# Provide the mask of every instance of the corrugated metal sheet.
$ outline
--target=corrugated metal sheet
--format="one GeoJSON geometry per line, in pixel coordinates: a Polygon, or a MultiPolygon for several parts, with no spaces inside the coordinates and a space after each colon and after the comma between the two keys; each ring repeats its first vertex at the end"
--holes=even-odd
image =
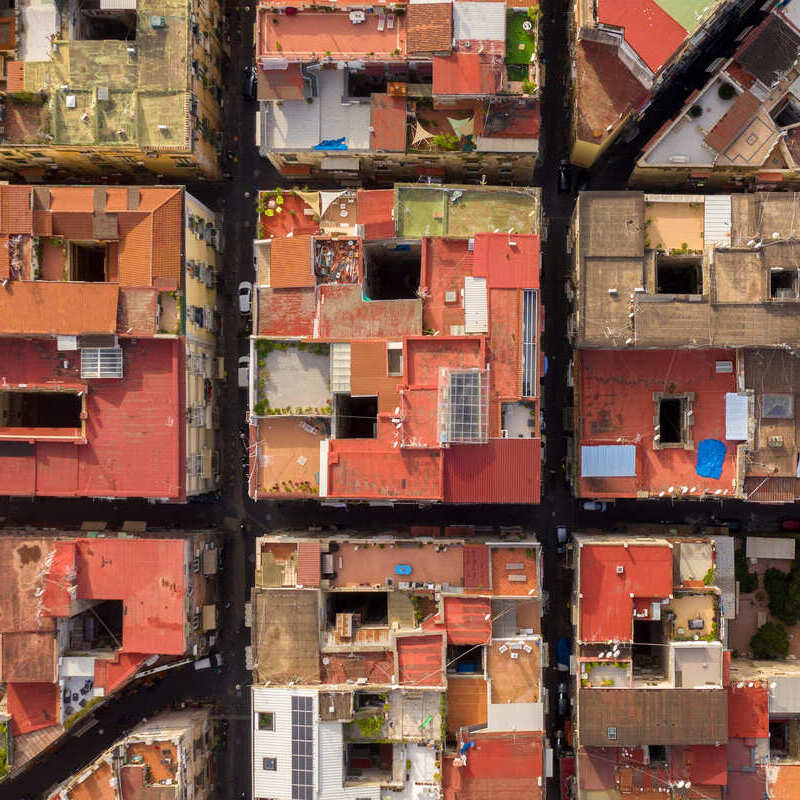
{"type": "Polygon", "coordinates": [[[769,710],[770,715],[793,714],[800,714],[800,676],[775,676],[771,681],[775,686],[770,693],[769,710]]]}
{"type": "Polygon", "coordinates": [[[539,503],[541,495],[541,441],[537,439],[490,439],[486,445],[456,445],[444,450],[444,501],[452,503],[539,503]]]}
{"type": "Polygon", "coordinates": [[[749,477],[745,479],[744,492],[746,499],[752,502],[775,503],[793,502],[800,493],[800,480],[792,477],[783,478],[769,477],[749,477]]]}
{"type": "Polygon", "coordinates": [[[297,546],[297,582],[298,586],[313,587],[319,586],[321,569],[320,560],[320,546],[319,542],[313,541],[300,541],[297,546]]]}
{"type": "Polygon", "coordinates": [[[350,343],[333,343],[330,348],[330,375],[331,391],[349,394],[351,385],[351,347],[350,343]]]}
{"type": "Polygon", "coordinates": [[[477,278],[465,275],[464,282],[464,299],[465,333],[470,334],[486,333],[488,329],[487,288],[486,278],[477,278]]]}
{"type": "Polygon", "coordinates": [[[746,542],[746,557],[755,559],[759,558],[780,559],[793,560],[795,555],[795,539],[791,538],[747,537],[746,542]]]}
{"type": "Polygon", "coordinates": [[[748,395],[735,393],[726,393],[725,398],[725,421],[726,439],[732,441],[743,441],[748,439],[748,395]]]}
{"type": "Polygon", "coordinates": [[[715,545],[715,567],[716,571],[715,578],[716,585],[720,588],[722,599],[722,609],[725,619],[735,619],[735,588],[734,565],[734,542],[733,537],[720,535],[712,537],[715,545]]]}
{"type": "Polygon", "coordinates": [[[595,446],[583,445],[581,449],[581,477],[636,477],[636,445],[601,445],[595,446]]]}
{"type": "Polygon", "coordinates": [[[523,294],[522,339],[522,381],[521,396],[526,397],[533,397],[538,395],[537,377],[538,353],[537,345],[538,331],[538,313],[537,289],[524,289],[523,294]]]}
{"type": "Polygon", "coordinates": [[[475,40],[505,42],[506,28],[506,14],[505,5],[501,3],[473,1],[461,2],[457,0],[453,5],[453,37],[454,41],[475,40]]]}
{"type": "Polygon", "coordinates": [[[705,197],[704,212],[704,245],[714,245],[722,247],[730,247],[731,243],[732,204],[730,195],[710,195],[705,197]]]}

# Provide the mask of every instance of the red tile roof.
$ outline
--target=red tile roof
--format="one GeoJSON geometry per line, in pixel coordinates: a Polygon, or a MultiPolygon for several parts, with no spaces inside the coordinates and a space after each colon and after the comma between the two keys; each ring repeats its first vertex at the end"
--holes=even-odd
{"type": "Polygon", "coordinates": [[[752,687],[745,685],[740,688],[735,684],[728,687],[728,732],[729,738],[765,738],[769,736],[768,688],[765,683],[757,682],[752,687]]]}
{"type": "Polygon", "coordinates": [[[693,745],[688,747],[678,748],[672,748],[672,769],[674,774],[688,777],[695,784],[723,786],[727,784],[727,745],[693,745]]]}
{"type": "Polygon", "coordinates": [[[745,125],[761,106],[761,101],[750,92],[747,91],[737,97],[733,104],[726,113],[706,135],[704,141],[709,147],[719,152],[723,151],[739,133],[745,125]]]}
{"type": "Polygon", "coordinates": [[[8,712],[11,716],[12,733],[16,736],[51,726],[58,723],[58,715],[59,693],[58,685],[54,683],[9,683],[7,687],[7,700],[8,712]]]}
{"type": "Polygon", "coordinates": [[[634,598],[658,600],[668,598],[672,591],[673,550],[667,545],[604,545],[583,543],[580,549],[580,625],[578,639],[583,642],[630,642],[632,635],[634,598]],[[617,566],[623,566],[623,573],[618,575],[617,566]]]}
{"type": "Polygon", "coordinates": [[[370,240],[393,237],[395,230],[393,215],[394,203],[394,190],[359,190],[357,192],[357,223],[364,226],[364,240],[370,240]]]}
{"type": "Polygon", "coordinates": [[[399,676],[399,684],[407,686],[442,686],[443,652],[443,641],[441,635],[424,635],[422,636],[405,636],[397,638],[397,653],[399,676]]]}
{"type": "Polygon", "coordinates": [[[94,682],[95,686],[103,688],[106,696],[116,690],[135,674],[142,665],[152,654],[118,653],[115,659],[96,659],[94,667],[94,682]]]}
{"type": "Polygon", "coordinates": [[[316,301],[314,288],[275,289],[259,287],[257,291],[258,313],[258,336],[313,336],[313,324],[316,311],[316,301]]]}
{"type": "Polygon", "coordinates": [[[630,45],[655,74],[659,71],[688,36],[687,30],[665,11],[653,0],[599,0],[597,8],[597,22],[623,29],[626,42],[630,45]]]}
{"type": "Polygon", "coordinates": [[[304,541],[297,544],[297,585],[307,587],[318,587],[320,584],[321,568],[320,543],[315,541],[304,541]]]}
{"type": "Polygon", "coordinates": [[[539,287],[539,273],[540,243],[539,236],[502,233],[479,233],[474,238],[473,275],[480,277],[486,277],[488,286],[494,288],[522,289],[539,287]]]}
{"type": "Polygon", "coordinates": [[[392,96],[385,94],[371,94],[371,122],[370,143],[371,149],[375,151],[404,152],[406,147],[406,98],[402,96],[392,96]]]}
{"type": "Polygon", "coordinates": [[[33,682],[53,682],[56,677],[56,645],[54,631],[27,632],[3,633],[0,638],[2,646],[2,655],[0,663],[0,678],[5,683],[16,682],[20,683],[33,682]]]}
{"type": "Polygon", "coordinates": [[[270,251],[270,287],[275,288],[285,288],[314,287],[315,281],[312,266],[312,248],[310,235],[303,235],[290,238],[276,238],[271,240],[270,251]]]}
{"type": "Polygon", "coordinates": [[[736,61],[734,61],[725,68],[725,72],[741,86],[745,89],[749,89],[756,83],[756,78],[736,61]]]}
{"type": "Polygon", "coordinates": [[[7,77],[7,92],[12,93],[24,91],[24,61],[9,61],[6,63],[7,77]]]}
{"type": "Polygon", "coordinates": [[[433,95],[456,95],[479,96],[497,94],[502,88],[502,60],[489,54],[482,54],[460,51],[447,56],[433,56],[433,95]]]}
{"type": "Polygon", "coordinates": [[[444,758],[442,781],[445,800],[528,800],[542,800],[543,758],[542,733],[473,733],[468,738],[476,745],[467,751],[465,766],[456,766],[452,757],[444,758]]]}
{"type": "Polygon", "coordinates": [[[44,592],[42,600],[43,613],[51,617],[62,617],[71,616],[73,598],[70,593],[69,588],[73,585],[75,576],[75,546],[73,541],[58,541],[54,543],[53,555],[44,585],[44,592]]]}
{"type": "Polygon", "coordinates": [[[444,501],[451,503],[539,503],[541,496],[541,441],[537,439],[491,439],[485,445],[456,445],[444,450],[444,501]]]}
{"type": "Polygon", "coordinates": [[[288,63],[287,69],[258,70],[257,77],[257,100],[281,99],[286,100],[303,100],[304,80],[300,62],[288,63]]]}
{"type": "MultiPolygon", "coordinates": [[[[39,442],[33,445],[3,445],[8,457],[3,457],[4,491],[8,494],[63,496],[144,497],[183,499],[185,493],[183,427],[183,345],[175,340],[139,339],[134,342],[122,341],[124,378],[91,381],[87,397],[86,446],[55,442],[39,442]]],[[[79,364],[76,354],[66,355],[71,367],[63,369],[54,339],[46,342],[0,337],[0,372],[9,384],[41,384],[77,380],[79,364]]]]}
{"type": "Polygon", "coordinates": [[[449,644],[462,645],[470,645],[487,644],[491,637],[491,601],[487,598],[468,598],[446,597],[444,601],[444,613],[447,635],[449,644]]]}
{"type": "Polygon", "coordinates": [[[121,653],[155,653],[167,655],[182,655],[186,648],[184,633],[184,600],[186,587],[184,581],[185,542],[181,540],[159,539],[146,540],[80,539],[76,541],[77,593],[78,599],[118,599],[123,601],[124,610],[121,653]]]}
{"type": "Polygon", "coordinates": [[[422,53],[431,53],[450,50],[452,41],[452,4],[448,2],[425,3],[425,2],[409,4],[406,11],[407,23],[407,50],[409,54],[422,53]]]}
{"type": "Polygon", "coordinates": [[[482,544],[464,544],[463,550],[464,585],[466,589],[491,589],[491,582],[489,564],[489,550],[487,546],[482,544]]]}
{"type": "Polygon", "coordinates": [[[364,299],[362,286],[354,284],[329,284],[318,287],[319,338],[337,339],[388,338],[398,339],[406,335],[422,335],[422,303],[417,299],[379,300],[368,301],[364,299]]]}
{"type": "Polygon", "coordinates": [[[118,286],[113,284],[33,281],[10,281],[0,294],[0,332],[7,335],[65,335],[115,333],[117,326],[118,286]]]}

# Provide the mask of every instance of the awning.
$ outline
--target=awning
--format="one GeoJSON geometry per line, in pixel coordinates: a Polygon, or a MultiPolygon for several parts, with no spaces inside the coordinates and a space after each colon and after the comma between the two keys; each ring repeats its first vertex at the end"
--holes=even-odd
{"type": "Polygon", "coordinates": [[[212,604],[208,605],[204,605],[202,611],[202,625],[203,631],[215,630],[217,626],[216,605],[212,604]]]}

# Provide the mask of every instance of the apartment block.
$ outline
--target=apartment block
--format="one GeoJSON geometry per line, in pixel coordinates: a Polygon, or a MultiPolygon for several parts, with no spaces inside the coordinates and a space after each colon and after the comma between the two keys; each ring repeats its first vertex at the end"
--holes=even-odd
{"type": "Polygon", "coordinates": [[[541,682],[546,653],[539,630],[542,610],[541,554],[534,537],[519,529],[479,535],[469,526],[441,529],[435,527],[364,538],[345,535],[313,539],[288,532],[257,539],[255,581],[251,599],[252,637],[252,797],[276,800],[331,798],[400,798],[472,800],[494,796],[542,797],[545,771],[543,738],[545,705],[541,682]]]}
{"type": "Polygon", "coordinates": [[[541,69],[538,4],[516,0],[484,2],[456,0],[446,2],[341,4],[328,0],[290,4],[283,0],[260,0],[255,32],[259,111],[257,138],[260,151],[285,176],[327,176],[346,181],[416,180],[418,176],[447,181],[528,184],[539,150],[541,69]]]}
{"type": "Polygon", "coordinates": [[[5,688],[0,707],[6,735],[5,752],[12,775],[56,741],[94,707],[148,667],[206,653],[216,636],[217,569],[220,550],[215,536],[209,532],[195,533],[183,538],[113,538],[98,530],[79,537],[49,531],[47,536],[11,530],[0,539],[0,568],[3,590],[0,599],[0,646],[3,655],[0,676],[5,688]]]}
{"type": "Polygon", "coordinates": [[[581,193],[570,232],[573,299],[570,334],[576,348],[572,371],[574,447],[570,475],[579,497],[682,498],[734,497],[755,502],[794,502],[799,490],[795,400],[798,372],[793,353],[798,343],[798,283],[794,221],[799,198],[797,194],[661,195],[633,192],[581,193]]]}
{"type": "Polygon", "coordinates": [[[747,0],[722,0],[681,3],[670,0],[648,0],[644,3],[632,3],[627,0],[576,0],[574,4],[574,25],[572,46],[574,91],[571,139],[571,159],[574,164],[590,168],[630,122],[649,105],[653,96],[703,45],[706,39],[725,23],[730,16],[742,13],[753,4],[747,0]]]}
{"type": "MultiPolygon", "coordinates": [[[[728,673],[730,653],[724,652],[728,618],[734,614],[733,559],[717,559],[717,538],[674,527],[651,526],[654,530],[610,535],[577,533],[573,545],[574,587],[571,607],[574,636],[572,734],[573,755],[567,762],[574,773],[575,797],[584,800],[600,796],[616,800],[628,795],[679,799],[727,797],[729,707],[728,673]]],[[[731,538],[726,536],[721,547],[732,556],[731,538]]]]}
{"type": "Polygon", "coordinates": [[[797,185],[800,180],[800,134],[797,125],[800,120],[800,3],[779,3],[757,28],[749,32],[731,58],[721,60],[707,84],[691,95],[678,115],[663,126],[647,145],[637,163],[632,179],[636,186],[670,188],[684,185],[718,189],[771,189],[797,185]]]}
{"type": "Polygon", "coordinates": [[[209,800],[214,797],[212,754],[216,741],[215,727],[208,708],[194,708],[190,710],[166,712],[138,725],[77,775],[66,781],[48,796],[47,800],[142,800],[155,796],[160,800],[180,800],[187,797],[196,800],[209,800]]]}
{"type": "Polygon", "coordinates": [[[222,59],[225,47],[221,34],[222,10],[217,0],[168,0],[158,3],[147,0],[100,0],[100,5],[71,2],[63,6],[53,3],[23,4],[0,13],[10,37],[2,52],[4,93],[0,107],[0,169],[11,179],[38,182],[60,179],[72,174],[118,182],[166,177],[181,181],[220,177],[219,156],[222,146],[222,59]]]}
{"type": "Polygon", "coordinates": [[[0,278],[4,284],[0,296],[0,444],[5,494],[26,496],[141,497],[178,501],[216,489],[219,481],[215,439],[218,364],[213,350],[217,328],[214,289],[216,254],[220,247],[214,215],[176,187],[131,188],[2,186],[0,192],[0,278]],[[204,305],[186,307],[186,298],[204,305]]]}
{"type": "Polygon", "coordinates": [[[453,186],[443,187],[413,184],[373,191],[262,193],[259,203],[259,240],[255,242],[256,291],[249,380],[250,490],[251,498],[320,498],[332,503],[359,499],[374,502],[418,501],[456,503],[539,503],[541,475],[540,401],[541,349],[539,194],[537,189],[453,186]]]}

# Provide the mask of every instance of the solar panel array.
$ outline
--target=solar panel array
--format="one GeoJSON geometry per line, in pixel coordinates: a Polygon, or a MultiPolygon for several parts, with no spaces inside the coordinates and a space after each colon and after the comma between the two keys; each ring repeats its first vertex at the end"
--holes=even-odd
{"type": "Polygon", "coordinates": [[[292,696],[291,703],[292,736],[291,743],[292,767],[292,800],[313,800],[313,702],[312,697],[292,696]]]}

